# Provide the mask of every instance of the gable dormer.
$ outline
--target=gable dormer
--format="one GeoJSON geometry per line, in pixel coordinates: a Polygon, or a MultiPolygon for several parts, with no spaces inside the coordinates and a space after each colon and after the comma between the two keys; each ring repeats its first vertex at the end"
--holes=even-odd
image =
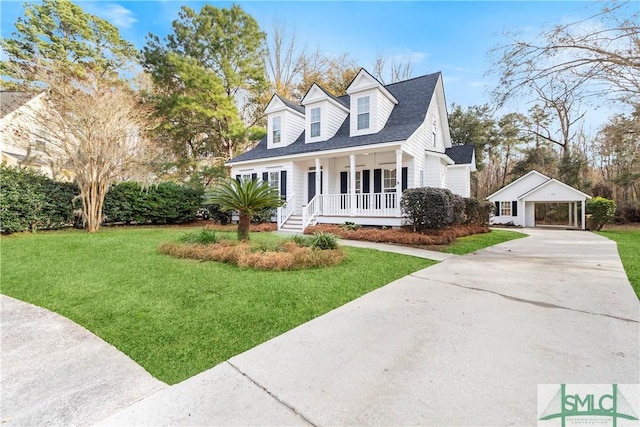
{"type": "Polygon", "coordinates": [[[398,100],[376,79],[369,73],[365,70],[361,69],[347,89],[347,94],[350,95],[350,136],[355,136],[371,134],[379,132],[384,126],[398,100]]]}
{"type": "Polygon", "coordinates": [[[282,98],[275,93],[265,109],[267,117],[267,147],[268,149],[288,146],[298,138],[304,129],[305,123],[304,108],[282,98]]]}
{"type": "Polygon", "coordinates": [[[306,114],[305,123],[305,143],[311,143],[325,141],[334,136],[337,131],[340,127],[349,113],[349,109],[340,101],[321,87],[314,83],[305,95],[301,102],[305,109],[306,114]]]}

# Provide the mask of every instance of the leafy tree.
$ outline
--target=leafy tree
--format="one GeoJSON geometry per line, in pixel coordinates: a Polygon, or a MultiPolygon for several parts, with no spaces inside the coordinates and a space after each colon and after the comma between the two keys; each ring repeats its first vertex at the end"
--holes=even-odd
{"type": "Polygon", "coordinates": [[[190,173],[194,172],[202,159],[229,159],[247,147],[250,142],[262,136],[264,132],[253,127],[256,115],[248,110],[254,107],[253,100],[264,92],[266,86],[264,57],[265,51],[264,36],[255,20],[236,5],[228,9],[219,9],[211,5],[204,5],[198,13],[183,5],[178,19],[172,22],[173,32],[161,41],[159,37],[151,34],[142,52],[145,70],[150,73],[154,84],[154,90],[150,97],[162,122],[157,129],[158,137],[175,154],[176,165],[190,173]]]}
{"type": "Polygon", "coordinates": [[[81,77],[89,71],[101,78],[112,78],[114,73],[131,63],[137,54],[133,45],[121,38],[116,27],[106,21],[87,13],[79,6],[68,0],[46,0],[38,4],[25,4],[24,17],[19,17],[15,25],[16,29],[11,38],[1,39],[0,46],[8,58],[0,64],[0,70],[4,81],[10,80],[23,89],[41,89],[43,82],[39,81],[43,71],[53,64],[68,75],[69,79],[81,77]]]}
{"type": "Polygon", "coordinates": [[[474,144],[477,165],[479,170],[483,169],[486,163],[489,154],[496,144],[496,123],[492,115],[489,105],[478,105],[470,106],[464,109],[459,105],[452,104],[449,116],[449,121],[451,138],[453,145],[474,144]]]}
{"type": "Polygon", "coordinates": [[[339,96],[346,94],[346,90],[359,71],[360,69],[350,57],[347,53],[336,57],[331,57],[324,54],[317,49],[313,54],[301,58],[301,74],[299,82],[296,89],[298,99],[302,99],[313,83],[316,83],[334,95],[339,96]]]}
{"type": "Polygon", "coordinates": [[[127,170],[131,173],[150,150],[145,145],[145,133],[149,117],[146,109],[139,102],[138,96],[117,74],[135,59],[136,52],[132,45],[121,38],[116,28],[106,21],[84,12],[81,8],[67,0],[46,0],[39,4],[26,4],[24,18],[19,18],[12,39],[2,39],[2,46],[8,58],[2,64],[3,78],[18,82],[23,87],[37,88],[46,91],[46,96],[20,119],[14,121],[16,138],[22,145],[29,146],[34,128],[44,131],[48,139],[45,149],[48,156],[68,165],[74,174],[80,191],[84,218],[89,232],[97,231],[102,221],[102,207],[109,184],[127,170]]]}
{"type": "Polygon", "coordinates": [[[249,230],[251,219],[253,216],[266,209],[279,207],[282,203],[278,191],[270,186],[267,182],[255,180],[241,180],[227,179],[218,183],[214,188],[207,203],[219,204],[221,211],[237,211],[239,216],[238,230],[237,231],[239,240],[249,240],[249,230]]]}

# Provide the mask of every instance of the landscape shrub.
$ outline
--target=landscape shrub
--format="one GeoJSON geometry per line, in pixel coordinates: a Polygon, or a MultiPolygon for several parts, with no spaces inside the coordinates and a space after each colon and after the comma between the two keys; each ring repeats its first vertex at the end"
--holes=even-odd
{"type": "Polygon", "coordinates": [[[334,234],[322,232],[317,232],[313,234],[312,243],[311,247],[322,250],[326,250],[335,249],[338,247],[337,238],[334,234]]]}
{"type": "Polygon", "coordinates": [[[272,219],[276,214],[276,209],[274,208],[269,208],[259,212],[252,217],[251,220],[252,223],[260,224],[265,223],[269,223],[273,220],[272,219]]]}
{"type": "Polygon", "coordinates": [[[103,211],[106,223],[143,224],[176,224],[195,220],[203,199],[203,190],[180,185],[170,182],[166,182],[143,189],[138,182],[127,181],[111,186],[106,196],[103,211]]]}
{"type": "Polygon", "coordinates": [[[597,231],[599,231],[603,228],[605,224],[612,223],[615,217],[616,207],[615,201],[601,197],[595,197],[587,201],[586,206],[586,213],[591,214],[591,218],[597,231]]]}
{"type": "Polygon", "coordinates": [[[385,243],[393,243],[411,245],[442,245],[451,243],[457,238],[475,234],[486,233],[490,231],[488,227],[473,225],[455,226],[444,229],[432,230],[428,234],[424,233],[418,233],[402,229],[394,229],[362,228],[358,230],[345,230],[339,226],[328,224],[320,224],[307,227],[304,232],[306,234],[313,234],[321,232],[330,233],[343,239],[367,241],[385,243]]]}
{"type": "Polygon", "coordinates": [[[451,194],[452,209],[453,217],[452,225],[463,225],[467,223],[466,205],[465,198],[459,195],[455,194],[451,194]]]}
{"type": "Polygon", "coordinates": [[[74,208],[73,203],[79,191],[76,185],[72,183],[57,182],[33,170],[11,167],[2,162],[0,166],[0,231],[5,234],[30,230],[35,231],[39,229],[54,229],[68,226],[74,222],[74,208]]]}
{"type": "Polygon", "coordinates": [[[223,225],[230,223],[232,216],[230,212],[222,211],[219,205],[215,204],[204,204],[200,209],[206,212],[206,218],[203,214],[203,219],[210,219],[219,223],[223,225]]]}
{"type": "Polygon", "coordinates": [[[192,232],[185,235],[180,238],[181,242],[185,243],[208,244],[217,243],[219,239],[215,229],[203,228],[201,230],[192,232]]]}
{"type": "Polygon", "coordinates": [[[361,228],[361,225],[356,223],[347,221],[344,224],[340,225],[340,227],[346,230],[357,230],[361,228]]]}
{"type": "Polygon", "coordinates": [[[401,209],[403,214],[411,223],[415,231],[423,231],[429,229],[439,229],[451,225],[454,219],[453,211],[452,194],[448,189],[428,187],[404,190],[401,202],[401,209]]]}
{"type": "Polygon", "coordinates": [[[615,215],[615,222],[620,224],[633,223],[640,223],[640,205],[636,205],[629,203],[622,206],[617,207],[615,215]]]}

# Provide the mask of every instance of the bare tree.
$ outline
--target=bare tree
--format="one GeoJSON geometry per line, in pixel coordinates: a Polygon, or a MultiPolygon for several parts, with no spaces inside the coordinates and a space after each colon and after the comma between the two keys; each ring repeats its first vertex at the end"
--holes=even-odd
{"type": "Polygon", "coordinates": [[[384,84],[389,84],[408,79],[412,77],[413,73],[413,66],[411,58],[404,59],[396,56],[389,58],[379,52],[373,65],[373,76],[375,77],[384,84]]]}
{"type": "Polygon", "coordinates": [[[295,94],[296,80],[302,71],[303,59],[306,55],[304,49],[300,49],[297,44],[295,32],[289,33],[283,23],[279,21],[274,21],[271,32],[267,35],[267,54],[266,65],[268,77],[270,84],[270,90],[290,99],[294,98],[295,94]]]}
{"type": "Polygon", "coordinates": [[[42,101],[24,112],[25,117],[17,120],[13,123],[16,141],[28,148],[33,142],[31,135],[35,128],[46,130],[46,145],[41,148],[49,158],[71,170],[80,190],[83,216],[89,232],[97,232],[102,222],[102,207],[109,185],[125,174],[130,177],[139,177],[145,166],[145,159],[157,150],[150,148],[146,137],[151,115],[150,109],[140,103],[137,94],[130,88],[111,80],[107,81],[89,71],[85,72],[83,78],[70,78],[68,73],[63,70],[56,70],[50,66],[38,76],[40,81],[46,84],[46,96],[42,97],[42,101]]]}
{"type": "Polygon", "coordinates": [[[588,92],[584,93],[590,96],[612,98],[629,103],[637,102],[640,95],[640,13],[634,0],[624,2],[613,2],[586,19],[571,23],[559,25],[541,33],[537,40],[523,40],[521,34],[510,34],[511,43],[498,47],[492,51],[495,67],[499,71],[500,77],[498,85],[493,94],[499,105],[512,97],[530,89],[538,82],[561,76],[566,79],[570,77],[588,83],[588,92]]]}

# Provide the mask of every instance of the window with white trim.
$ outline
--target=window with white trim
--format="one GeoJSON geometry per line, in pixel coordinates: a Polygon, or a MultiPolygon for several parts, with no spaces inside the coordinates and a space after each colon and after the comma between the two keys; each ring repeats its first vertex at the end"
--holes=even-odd
{"type": "Polygon", "coordinates": [[[252,179],[252,174],[250,173],[246,174],[242,174],[241,176],[241,179],[243,182],[247,181],[251,181],[252,179]]]}
{"type": "Polygon", "coordinates": [[[383,189],[385,193],[394,192],[396,191],[396,169],[383,169],[383,189]]]}
{"type": "Polygon", "coordinates": [[[319,137],[321,133],[321,107],[311,108],[310,115],[310,123],[311,121],[310,136],[313,137],[319,137]]]}
{"type": "Polygon", "coordinates": [[[512,214],[512,202],[510,201],[503,201],[501,202],[500,203],[500,216],[511,216],[512,214]]]}
{"type": "Polygon", "coordinates": [[[368,129],[370,125],[370,97],[366,96],[357,99],[357,129],[359,130],[364,129],[368,129]]]}
{"type": "Polygon", "coordinates": [[[271,187],[277,191],[280,192],[280,174],[279,170],[274,172],[269,172],[269,180],[268,180],[270,187],[271,187]]]}
{"type": "Polygon", "coordinates": [[[280,143],[281,141],[281,118],[279,117],[274,117],[272,120],[272,143],[280,143]]]}

